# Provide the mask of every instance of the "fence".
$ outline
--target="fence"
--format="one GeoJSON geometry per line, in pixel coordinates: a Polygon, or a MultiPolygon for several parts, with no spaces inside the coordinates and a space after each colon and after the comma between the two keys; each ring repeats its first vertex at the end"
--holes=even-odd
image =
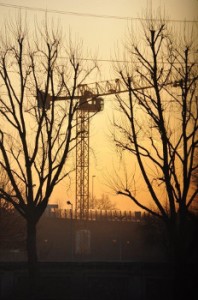
{"type": "MultiPolygon", "coordinates": [[[[101,220],[108,221],[131,222],[140,222],[142,218],[141,213],[141,212],[124,211],[114,210],[89,210],[83,218],[84,220],[95,221],[103,221],[101,220]]],[[[82,218],[79,211],[68,209],[64,209],[52,208],[50,209],[46,209],[45,213],[45,217],[53,218],[72,219],[80,220],[82,218]]]]}

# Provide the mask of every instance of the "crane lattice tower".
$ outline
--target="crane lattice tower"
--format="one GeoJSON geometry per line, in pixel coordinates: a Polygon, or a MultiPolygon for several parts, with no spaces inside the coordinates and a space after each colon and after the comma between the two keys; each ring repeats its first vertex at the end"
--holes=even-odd
{"type": "Polygon", "coordinates": [[[84,91],[82,96],[80,97],[79,106],[77,112],[77,116],[76,137],[77,135],[76,144],[76,215],[81,219],[85,219],[88,217],[89,207],[89,137],[90,117],[90,113],[94,114],[102,110],[103,110],[103,99],[99,97],[95,96],[89,91],[84,91]]]}

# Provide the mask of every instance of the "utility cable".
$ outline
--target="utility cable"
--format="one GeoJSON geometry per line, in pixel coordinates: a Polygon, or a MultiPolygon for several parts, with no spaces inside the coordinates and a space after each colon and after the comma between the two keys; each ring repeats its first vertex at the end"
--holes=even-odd
{"type": "MultiPolygon", "coordinates": [[[[46,13],[52,13],[66,15],[71,15],[79,17],[90,17],[94,18],[113,19],[121,20],[136,21],[148,21],[152,19],[146,18],[134,17],[119,16],[111,15],[100,14],[86,13],[75,12],[71,11],[67,11],[51,9],[47,9],[36,7],[27,6],[21,5],[8,4],[4,3],[0,3],[0,6],[13,8],[16,9],[21,9],[33,11],[38,11],[46,13]]],[[[169,19],[171,20],[166,20],[166,22],[174,22],[181,23],[179,22],[194,23],[198,23],[198,20],[185,20],[173,19],[169,19]]],[[[151,20],[154,21],[162,21],[159,19],[153,19],[151,20]]]]}

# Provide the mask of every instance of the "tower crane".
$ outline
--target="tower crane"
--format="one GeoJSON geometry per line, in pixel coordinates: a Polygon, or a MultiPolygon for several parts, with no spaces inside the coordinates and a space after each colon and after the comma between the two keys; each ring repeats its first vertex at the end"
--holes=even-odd
{"type": "Polygon", "coordinates": [[[104,81],[100,83],[96,83],[79,85],[78,88],[80,96],[79,104],[79,108],[77,111],[77,129],[76,152],[76,212],[80,219],[85,219],[88,217],[89,207],[89,127],[90,113],[97,113],[103,110],[104,106],[104,101],[102,97],[103,96],[114,94],[121,91],[121,84],[119,80],[111,81],[104,81]]]}
{"type": "MultiPolygon", "coordinates": [[[[103,81],[99,83],[84,84],[78,85],[77,90],[77,95],[73,98],[78,101],[78,108],[76,114],[77,123],[76,130],[76,197],[75,207],[76,213],[76,217],[83,219],[87,218],[89,209],[89,127],[90,113],[95,114],[103,110],[104,106],[104,101],[102,97],[113,94],[125,92],[127,91],[119,79],[108,81],[103,81]]],[[[50,104],[52,100],[56,101],[63,100],[70,100],[70,95],[62,96],[57,96],[53,97],[47,93],[47,95],[39,89],[37,95],[38,107],[41,108],[44,106],[46,110],[50,109],[50,104]]]]}

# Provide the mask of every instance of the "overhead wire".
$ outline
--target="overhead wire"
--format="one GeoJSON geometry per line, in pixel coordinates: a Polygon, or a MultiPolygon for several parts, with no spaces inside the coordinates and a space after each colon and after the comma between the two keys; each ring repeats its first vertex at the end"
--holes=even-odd
{"type": "MultiPolygon", "coordinates": [[[[94,18],[113,19],[119,20],[138,21],[147,21],[151,20],[151,18],[132,17],[128,16],[121,16],[111,15],[101,14],[87,13],[83,13],[71,11],[58,10],[54,9],[47,9],[45,8],[28,6],[11,4],[4,3],[0,3],[0,6],[5,7],[7,7],[17,9],[21,9],[33,11],[38,11],[46,13],[52,13],[66,15],[70,15],[80,17],[90,17],[94,18]]],[[[178,23],[182,22],[193,23],[198,23],[198,20],[186,20],[172,19],[168,19],[167,22],[174,22],[178,23]]],[[[161,21],[158,19],[152,19],[154,21],[161,21]]]]}
{"type": "MultiPolygon", "coordinates": [[[[85,57],[77,57],[76,59],[80,61],[84,61],[99,62],[116,63],[121,63],[136,64],[140,62],[138,61],[120,60],[108,59],[101,59],[95,58],[97,59],[85,57]]],[[[57,59],[64,59],[68,60],[71,58],[68,56],[61,56],[63,55],[59,56],[58,55],[57,59]]],[[[34,57],[38,57],[41,58],[45,57],[44,55],[40,54],[35,54],[34,57]]],[[[165,65],[171,63],[164,61],[159,61],[159,63],[163,63],[165,65]]],[[[27,53],[23,53],[24,56],[29,56],[29,54],[27,53]]],[[[173,64],[181,64],[181,62],[176,62],[173,64]]],[[[19,73],[16,71],[9,71],[13,73],[19,73]]],[[[4,53],[2,52],[4,51],[0,51],[0,54],[4,53]]],[[[193,52],[196,54],[197,54],[197,52],[193,52]]],[[[196,63],[195,63],[196,65],[198,64],[196,63]]],[[[151,63],[150,60],[149,62],[151,63]]]]}

